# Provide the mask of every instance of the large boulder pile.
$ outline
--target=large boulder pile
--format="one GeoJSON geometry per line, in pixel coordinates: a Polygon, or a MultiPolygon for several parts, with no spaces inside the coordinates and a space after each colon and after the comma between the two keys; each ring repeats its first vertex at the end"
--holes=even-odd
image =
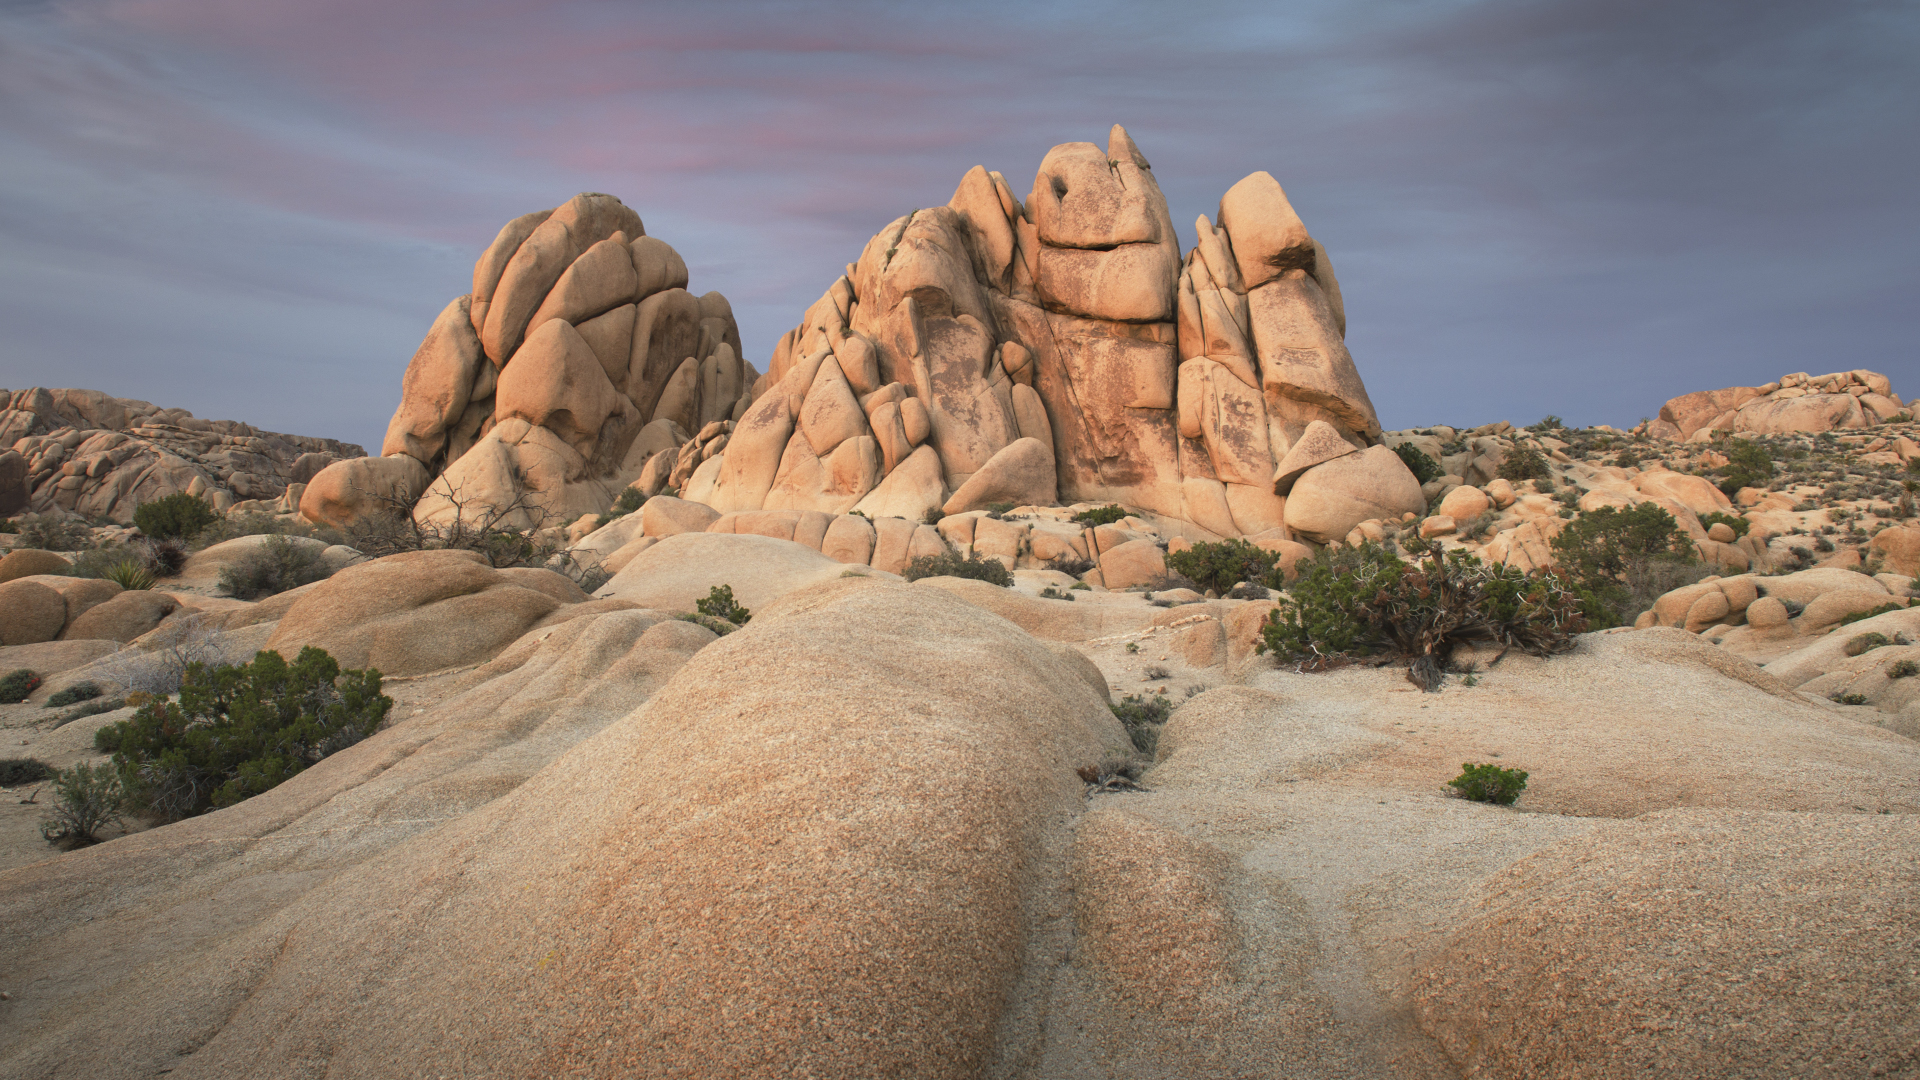
{"type": "Polygon", "coordinates": [[[720,293],[690,294],[686,264],[670,245],[645,234],[640,216],[610,195],[585,193],[554,209],[525,215],[508,223],[475,265],[472,292],[452,301],[435,320],[402,379],[402,400],[390,423],[379,460],[342,464],[321,474],[306,491],[299,509],[310,520],[344,526],[375,512],[411,509],[419,520],[444,524],[498,516],[524,528],[605,510],[657,451],[671,451],[743,413],[758,373],[742,359],[739,334],[728,301],[720,293]]]}
{"type": "Polygon", "coordinates": [[[362,447],[333,440],[263,431],[242,422],[198,419],[188,411],[82,389],[34,388],[11,392],[0,390],[0,518],[26,512],[65,512],[128,524],[137,505],[182,492],[202,497],[222,511],[242,501],[282,499],[292,485],[303,484],[332,462],[365,457],[362,447]]]}
{"type": "Polygon", "coordinates": [[[1758,387],[1736,387],[1690,393],[1670,400],[1661,407],[1658,418],[1645,424],[1646,434],[1673,440],[1706,439],[1714,432],[1761,434],[1781,434],[1865,428],[1912,415],[1909,406],[1892,390],[1889,377],[1872,371],[1855,370],[1814,376],[1798,372],[1758,387]]]}

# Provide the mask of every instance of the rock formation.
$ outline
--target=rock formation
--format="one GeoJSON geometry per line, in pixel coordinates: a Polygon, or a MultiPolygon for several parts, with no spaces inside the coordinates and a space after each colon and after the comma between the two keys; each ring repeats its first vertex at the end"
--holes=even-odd
{"type": "Polygon", "coordinates": [[[388,428],[380,459],[342,466],[321,475],[307,491],[300,510],[311,520],[343,526],[395,502],[410,503],[421,520],[440,522],[487,507],[507,513],[520,525],[535,525],[606,509],[657,452],[681,448],[693,434],[741,416],[758,373],[742,359],[739,334],[725,296],[689,293],[686,264],[670,245],[646,235],[640,217],[611,195],[585,193],[556,208],[509,221],[475,265],[472,292],[453,301],[439,314],[403,376],[402,400],[388,428]]]}
{"type": "Polygon", "coordinates": [[[412,363],[383,452],[395,465],[363,464],[313,486],[307,516],[340,523],[364,511],[354,492],[410,495],[439,475],[415,517],[443,521],[460,498],[498,506],[525,492],[551,515],[602,511],[629,481],[649,497],[669,490],[725,513],[771,510],[921,519],[929,509],[954,514],[999,503],[1121,502],[1197,538],[1264,535],[1337,541],[1364,518],[1422,510],[1410,473],[1379,444],[1380,424],[1344,343],[1345,310],[1329,258],[1265,171],[1233,185],[1185,258],[1150,165],[1119,126],[1106,144],[1066,143],[1048,152],[1024,203],[1001,174],[974,167],[945,206],[918,210],[886,226],[775,348],[764,377],[745,365],[724,299],[684,293],[685,267],[611,196],[582,196],[555,212],[512,221],[476,266],[474,292],[444,310],[412,363]]]}
{"type": "Polygon", "coordinates": [[[35,388],[12,392],[0,389],[0,518],[24,512],[66,512],[128,524],[137,505],[183,491],[206,499],[223,511],[239,502],[278,499],[334,462],[366,456],[363,448],[334,440],[267,432],[237,421],[197,419],[188,411],[81,389],[35,388]]]}
{"type": "Polygon", "coordinates": [[[1910,409],[1892,389],[1888,376],[1864,369],[1813,376],[1798,372],[1758,387],[1737,387],[1690,393],[1670,400],[1662,406],[1658,418],[1646,424],[1645,433],[1662,438],[1680,440],[1708,437],[1711,432],[1780,434],[1866,428],[1912,414],[1910,409]]]}

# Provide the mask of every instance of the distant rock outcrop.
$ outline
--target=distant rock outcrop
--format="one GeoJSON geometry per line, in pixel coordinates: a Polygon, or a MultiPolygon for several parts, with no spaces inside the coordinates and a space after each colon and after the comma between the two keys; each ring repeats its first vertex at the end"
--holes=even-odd
{"type": "Polygon", "coordinates": [[[1662,406],[1658,418],[1645,424],[1646,435],[1683,441],[1710,432],[1769,434],[1809,433],[1871,427],[1912,413],[1910,409],[1892,389],[1888,376],[1864,369],[1814,376],[1802,372],[1783,376],[1780,380],[1757,387],[1736,387],[1690,393],[1670,400],[1662,406]]]}
{"type": "Polygon", "coordinates": [[[728,301],[720,293],[690,294],[686,264],[668,244],[646,234],[640,217],[613,196],[586,192],[555,209],[525,215],[508,223],[475,265],[472,292],[451,302],[435,321],[403,376],[403,394],[382,446],[383,461],[340,467],[311,485],[300,510],[312,520],[344,526],[394,500],[414,504],[416,518],[449,522],[466,507],[514,508],[515,524],[529,525],[606,509],[658,451],[676,449],[706,427],[741,416],[758,373],[742,360],[739,334],[728,301]]]}
{"type": "Polygon", "coordinates": [[[335,440],[267,432],[237,421],[197,419],[188,411],[81,389],[36,388],[0,394],[0,517],[21,513],[63,511],[127,524],[137,506],[181,491],[205,498],[222,511],[239,501],[277,499],[333,462],[365,457],[363,448],[335,440]]]}
{"type": "Polygon", "coordinates": [[[366,510],[352,491],[414,499],[423,478],[437,477],[414,517],[444,522],[462,504],[528,507],[567,518],[605,509],[629,483],[648,496],[670,491],[724,513],[784,511],[915,519],[1003,503],[1118,502],[1165,520],[1197,539],[1298,531],[1314,541],[1338,540],[1364,517],[1423,510],[1410,475],[1393,454],[1358,454],[1380,443],[1380,423],[1344,343],[1345,311],[1330,262],[1269,173],[1254,173],[1231,188],[1185,258],[1151,167],[1118,125],[1104,148],[1085,142],[1053,147],[1023,203],[1000,173],[971,169],[947,205],[913,212],[885,227],[775,348],[764,377],[745,364],[725,299],[685,293],[685,265],[612,196],[582,195],[558,210],[512,221],[476,266],[474,292],[444,310],[411,365],[383,454],[418,461],[344,484],[315,483],[303,512],[341,525],[366,510]],[[1314,498],[1311,513],[1288,515],[1289,488],[1323,489],[1310,472],[1347,453],[1334,499],[1314,498]],[[1293,452],[1312,441],[1310,461],[1293,452]]]}

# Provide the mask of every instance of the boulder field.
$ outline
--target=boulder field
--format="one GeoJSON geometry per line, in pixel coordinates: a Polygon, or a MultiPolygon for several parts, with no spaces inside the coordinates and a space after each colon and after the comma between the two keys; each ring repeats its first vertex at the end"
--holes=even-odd
{"type": "MultiPolygon", "coordinates": [[[[686,1076],[1304,1077],[1910,1075],[1916,1064],[1920,747],[1678,628],[1592,633],[1552,660],[1512,656],[1425,695],[1388,667],[1300,675],[1251,650],[1267,602],[1091,590],[1070,603],[1037,595],[1061,575],[1021,568],[1013,588],[943,577],[910,583],[773,536],[692,531],[649,545],[601,600],[445,551],[359,562],[285,602],[231,608],[233,642],[312,643],[409,671],[387,682],[397,704],[385,729],[240,805],[0,871],[0,1068],[5,1076],[686,1076]],[[1177,702],[1132,792],[1088,783],[1134,750],[1107,702],[1160,693],[1177,702]],[[1471,804],[1444,794],[1461,761],[1500,761],[1532,774],[1517,807],[1471,804]],[[723,638],[673,613],[729,581],[754,617],[723,638]],[[469,636],[455,630],[485,604],[505,614],[469,636]]],[[[105,662],[90,653],[0,719],[39,751],[113,716],[42,730],[12,712],[105,662]]]]}
{"type": "Polygon", "coordinates": [[[1686,394],[1665,402],[1656,418],[1639,429],[1657,438],[1708,442],[1715,433],[1746,434],[1781,434],[1867,428],[1891,421],[1912,419],[1913,411],[1892,388],[1888,376],[1864,369],[1815,376],[1802,372],[1756,387],[1734,387],[1686,394]]]}

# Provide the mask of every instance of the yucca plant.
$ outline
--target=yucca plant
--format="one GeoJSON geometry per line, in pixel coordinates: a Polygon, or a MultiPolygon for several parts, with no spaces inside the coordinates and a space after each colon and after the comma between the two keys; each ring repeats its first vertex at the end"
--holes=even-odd
{"type": "Polygon", "coordinates": [[[127,590],[150,590],[155,582],[154,574],[140,563],[131,559],[117,561],[106,569],[104,576],[127,590]]]}

